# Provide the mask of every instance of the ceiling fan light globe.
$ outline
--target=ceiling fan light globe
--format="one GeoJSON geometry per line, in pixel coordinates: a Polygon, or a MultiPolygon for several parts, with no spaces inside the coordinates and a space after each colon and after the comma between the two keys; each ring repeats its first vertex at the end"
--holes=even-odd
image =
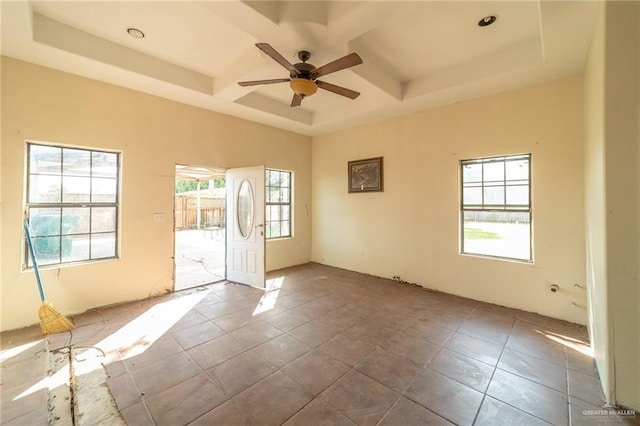
{"type": "Polygon", "coordinates": [[[293,92],[303,97],[311,96],[316,92],[318,88],[316,84],[308,79],[300,78],[292,78],[290,82],[290,86],[293,92]]]}

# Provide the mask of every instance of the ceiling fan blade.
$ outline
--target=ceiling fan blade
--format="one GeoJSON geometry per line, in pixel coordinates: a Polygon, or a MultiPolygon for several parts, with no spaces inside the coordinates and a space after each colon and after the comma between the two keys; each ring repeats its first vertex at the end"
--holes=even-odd
{"type": "Polygon", "coordinates": [[[285,68],[291,73],[296,76],[299,75],[299,71],[288,61],[278,52],[271,46],[267,43],[256,43],[256,46],[285,68]]]}
{"type": "Polygon", "coordinates": [[[239,85],[243,87],[259,85],[268,84],[280,83],[284,82],[288,82],[291,80],[288,78],[282,78],[278,79],[257,80],[253,81],[244,81],[238,82],[239,85]]]}
{"type": "Polygon", "coordinates": [[[318,87],[322,89],[327,90],[340,95],[353,99],[357,98],[360,94],[359,92],[329,83],[321,81],[316,80],[315,82],[318,87]]]}
{"type": "Polygon", "coordinates": [[[352,53],[322,66],[317,68],[312,72],[313,78],[315,78],[335,72],[344,69],[363,63],[362,59],[360,57],[357,53],[352,53]]]}
{"type": "Polygon", "coordinates": [[[291,107],[293,107],[300,106],[303,98],[299,95],[298,94],[294,94],[291,103],[291,107]]]}

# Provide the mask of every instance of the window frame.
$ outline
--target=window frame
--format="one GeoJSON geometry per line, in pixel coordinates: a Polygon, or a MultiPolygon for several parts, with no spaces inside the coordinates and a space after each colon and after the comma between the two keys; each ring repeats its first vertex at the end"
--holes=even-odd
{"type": "MultiPolygon", "coordinates": [[[[459,188],[459,240],[460,254],[533,264],[534,262],[532,187],[532,153],[524,153],[484,157],[464,160],[460,160],[459,165],[460,181],[459,188]],[[514,213],[528,213],[529,253],[529,258],[510,257],[465,251],[465,212],[491,212],[514,213]],[[490,182],[502,182],[502,185],[485,185],[488,186],[504,186],[503,203],[488,204],[484,202],[485,194],[484,164],[504,162],[504,172],[502,181],[486,181],[490,182]],[[481,188],[482,200],[480,204],[464,204],[464,193],[465,187],[464,166],[473,164],[482,164],[483,168],[480,186],[472,186],[481,188]],[[528,171],[525,184],[517,183],[510,185],[507,179],[507,163],[511,161],[521,161],[526,159],[528,163],[528,171]],[[507,188],[524,185],[528,187],[526,204],[507,204],[507,188]]],[[[521,178],[513,181],[523,181],[521,178]]]]}
{"type": "MultiPolygon", "coordinates": [[[[294,234],[293,229],[293,205],[294,175],[292,171],[272,168],[265,168],[265,175],[265,240],[272,240],[293,238],[294,234]],[[285,173],[289,175],[289,187],[284,187],[289,189],[288,201],[281,201],[277,202],[269,201],[270,188],[274,188],[270,184],[269,176],[270,172],[285,173]],[[271,206],[288,206],[288,219],[284,220],[269,220],[271,206]],[[279,236],[269,236],[270,232],[270,224],[277,222],[288,222],[289,224],[289,231],[287,235],[282,235],[282,231],[279,236]]],[[[280,184],[277,188],[284,188],[280,184]]]]}
{"type": "MultiPolygon", "coordinates": [[[[60,209],[60,227],[56,233],[48,236],[59,237],[59,262],[42,264],[37,262],[40,269],[57,268],[120,259],[120,235],[122,152],[118,151],[35,141],[26,141],[24,192],[24,219],[30,219],[30,213],[32,209],[60,209]],[[38,175],[59,176],[61,180],[65,176],[74,176],[64,174],[64,149],[69,150],[89,152],[89,178],[96,178],[93,174],[93,153],[112,154],[116,156],[115,187],[114,202],[95,202],[90,200],[82,202],[64,202],[61,194],[60,202],[30,202],[30,196],[32,184],[31,177],[38,175]],[[92,220],[93,208],[115,208],[114,231],[91,231],[91,224],[88,232],[83,232],[76,234],[64,234],[62,229],[63,209],[72,209],[75,208],[89,208],[89,224],[92,220]],[[55,174],[45,173],[32,173],[31,155],[33,146],[61,149],[60,172],[55,174]],[[89,236],[88,258],[77,260],[63,261],[63,236],[84,235],[89,236]],[[113,234],[115,239],[113,256],[91,258],[91,236],[113,234]]],[[[25,240],[23,255],[23,270],[31,270],[34,266],[25,240]]],[[[32,242],[36,241],[38,236],[33,233],[33,226],[30,222],[32,242]]],[[[91,187],[88,194],[91,199],[93,192],[91,187]]]]}

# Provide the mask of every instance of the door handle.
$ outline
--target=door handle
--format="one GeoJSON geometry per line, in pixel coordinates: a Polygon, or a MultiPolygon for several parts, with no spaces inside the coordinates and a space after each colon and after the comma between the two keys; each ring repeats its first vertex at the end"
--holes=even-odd
{"type": "Polygon", "coordinates": [[[262,227],[265,225],[263,224],[257,224],[255,227],[255,229],[260,228],[258,227],[262,227]]]}

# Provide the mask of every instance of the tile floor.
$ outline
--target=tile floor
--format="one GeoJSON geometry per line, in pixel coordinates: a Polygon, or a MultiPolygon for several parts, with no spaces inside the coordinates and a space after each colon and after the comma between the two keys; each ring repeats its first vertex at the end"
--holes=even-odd
{"type": "MultiPolygon", "coordinates": [[[[50,336],[48,343],[51,350],[74,344],[76,348],[99,347],[108,377],[107,384],[122,416],[129,425],[448,425],[531,425],[640,424],[640,416],[593,413],[604,404],[593,360],[581,351],[588,349],[586,331],[582,327],[533,314],[479,302],[379,278],[315,264],[310,264],[270,273],[268,292],[225,282],[134,303],[99,309],[74,317],[77,328],[71,332],[50,336]]],[[[46,398],[41,391],[14,401],[9,398],[32,383],[41,371],[17,376],[21,364],[43,354],[37,343],[31,349],[32,357],[26,360],[19,355],[3,363],[3,424],[37,424],[46,409],[46,398]]],[[[4,334],[3,341],[8,341],[21,342],[15,335],[4,334]]]]}

